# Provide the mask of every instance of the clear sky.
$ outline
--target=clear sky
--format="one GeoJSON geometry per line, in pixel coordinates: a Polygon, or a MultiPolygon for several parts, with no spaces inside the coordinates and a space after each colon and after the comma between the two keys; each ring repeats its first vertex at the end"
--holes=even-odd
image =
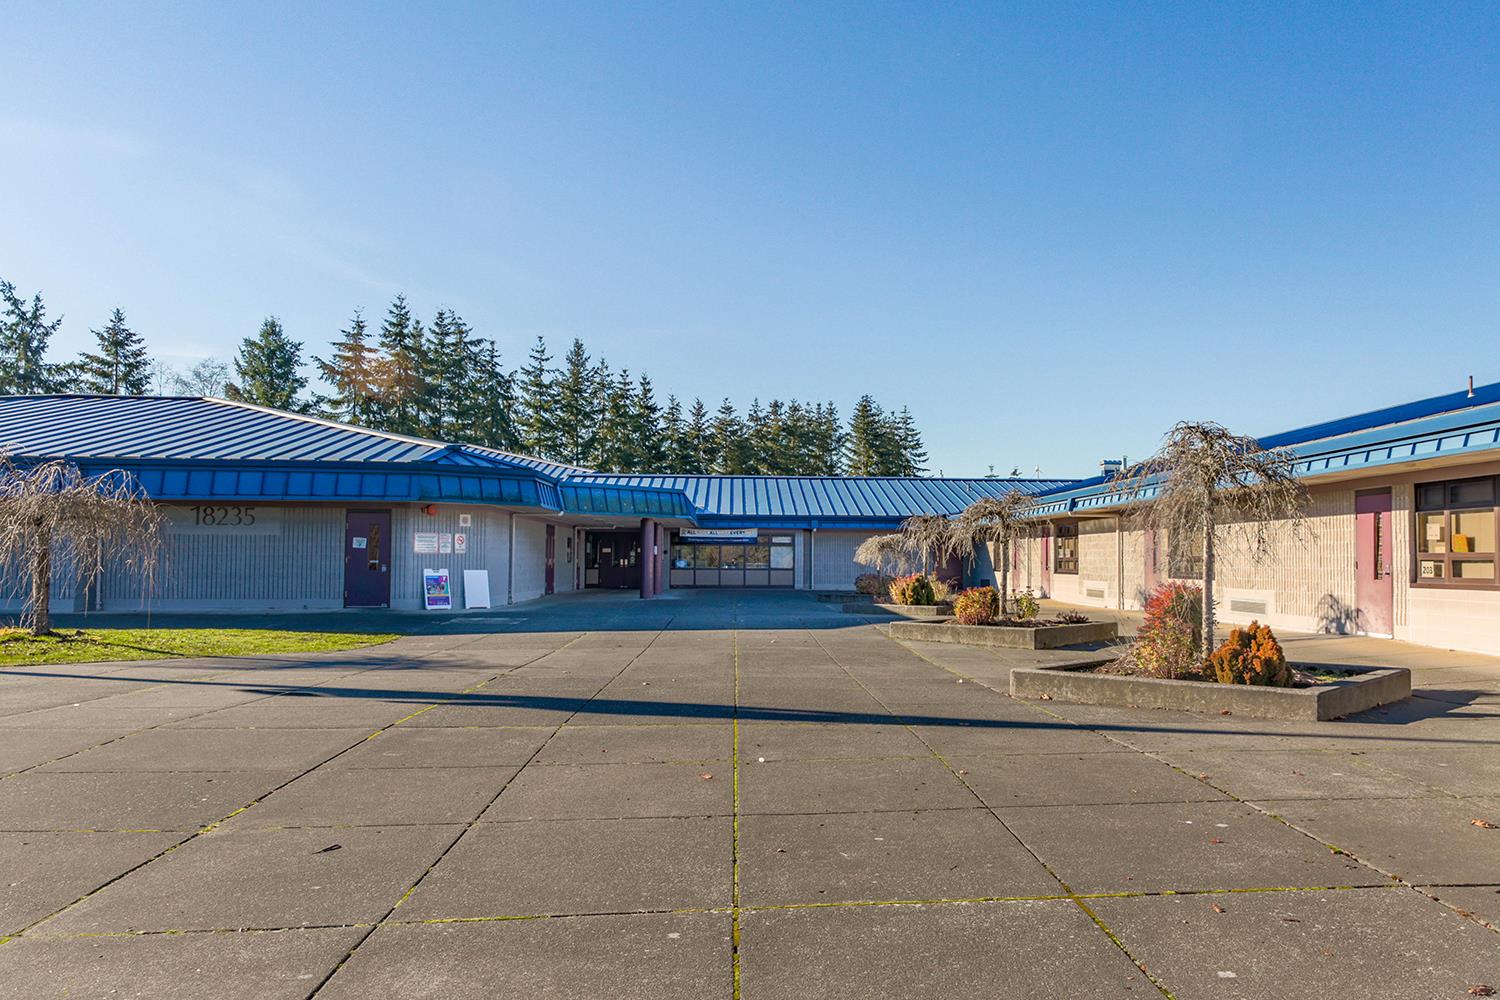
{"type": "Polygon", "coordinates": [[[538,332],[560,353],[575,335],[615,365],[650,371],[663,394],[836,400],[844,411],[862,391],[917,414],[937,470],[953,475],[1040,468],[1044,475],[1090,475],[1104,455],[1144,455],[1174,419],[1215,418],[1244,433],[1266,433],[1500,377],[1500,5],[1351,4],[708,4],[666,5],[6,4],[0,96],[0,274],[67,315],[55,346],[71,356],[117,303],[162,356],[225,356],[271,312],[318,353],[358,305],[375,317],[398,290],[424,315],[452,306],[518,362],[538,332]]]}

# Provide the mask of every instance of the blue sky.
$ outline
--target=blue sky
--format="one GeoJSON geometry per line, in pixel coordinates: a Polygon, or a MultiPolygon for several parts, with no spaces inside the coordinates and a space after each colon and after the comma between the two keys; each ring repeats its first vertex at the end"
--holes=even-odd
{"type": "Polygon", "coordinates": [[[271,312],[318,353],[358,305],[376,317],[398,290],[423,314],[452,306],[518,361],[539,332],[560,352],[572,337],[681,396],[835,399],[845,411],[861,391],[918,415],[937,472],[980,475],[990,466],[1086,476],[1106,454],[1145,455],[1174,419],[1209,418],[1261,434],[1500,377],[1500,5],[1401,5],[693,4],[675,5],[172,5],[8,5],[0,81],[0,274],[67,314],[57,348],[72,354],[117,303],[158,352],[176,361],[231,352],[271,312]]]}

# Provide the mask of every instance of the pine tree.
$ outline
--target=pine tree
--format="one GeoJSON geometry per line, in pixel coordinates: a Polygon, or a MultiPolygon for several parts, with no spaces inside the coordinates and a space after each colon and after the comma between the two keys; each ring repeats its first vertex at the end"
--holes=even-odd
{"type": "Polygon", "coordinates": [[[748,444],[746,426],[740,419],[731,401],[727,398],[721,403],[711,427],[711,438],[713,454],[712,471],[717,474],[740,475],[751,473],[752,458],[748,444]]]}
{"type": "Polygon", "coordinates": [[[713,446],[712,429],[707,410],[701,399],[695,399],[689,411],[683,436],[683,447],[673,464],[671,471],[684,475],[707,474],[714,464],[716,453],[713,446]]]}
{"type": "Polygon", "coordinates": [[[884,414],[870,395],[866,394],[859,398],[851,415],[846,450],[846,466],[850,476],[869,476],[880,475],[885,425],[884,414]]]}
{"type": "Polygon", "coordinates": [[[17,394],[37,394],[57,391],[69,373],[46,361],[46,353],[51,338],[60,328],[62,316],[50,322],[46,321],[46,312],[40,292],[34,295],[29,305],[17,293],[12,283],[0,279],[0,301],[4,307],[4,315],[0,322],[0,393],[17,394]]]}
{"type": "Polygon", "coordinates": [[[383,355],[377,366],[378,404],[375,423],[378,429],[407,434],[419,434],[422,428],[423,402],[428,389],[424,376],[426,369],[424,331],[420,322],[414,318],[403,295],[398,294],[392,302],[382,324],[379,339],[380,350],[383,355]]]}
{"type": "Polygon", "coordinates": [[[665,473],[681,473],[689,448],[687,440],[688,426],[684,418],[681,404],[675,395],[669,394],[667,404],[662,413],[661,424],[661,438],[663,446],[664,464],[658,471],[665,473]]]}
{"type": "Polygon", "coordinates": [[[318,406],[330,418],[372,427],[377,419],[379,389],[377,385],[381,360],[378,352],[369,342],[369,333],[361,311],[356,309],[348,327],[340,332],[340,339],[331,345],[333,349],[329,359],[313,358],[322,378],[333,389],[333,395],[320,397],[318,406]]]}
{"type": "Polygon", "coordinates": [[[271,315],[265,320],[256,336],[245,338],[234,362],[237,381],[225,388],[228,398],[284,410],[301,411],[306,406],[296,398],[309,380],[300,372],[302,344],[286,336],[279,319],[271,315]]]}
{"type": "Polygon", "coordinates": [[[820,405],[815,408],[813,417],[815,450],[810,474],[826,476],[836,476],[842,473],[846,439],[835,404],[830,400],[826,405],[820,405]]]}
{"type": "Polygon", "coordinates": [[[656,402],[652,380],[643,373],[639,378],[633,402],[631,418],[631,462],[633,471],[646,472],[662,472],[666,459],[666,453],[663,440],[661,406],[656,402]]]}
{"type": "Polygon", "coordinates": [[[150,362],[142,338],[127,327],[123,311],[116,306],[104,328],[92,331],[98,346],[98,353],[83,352],[77,364],[80,388],[87,392],[113,395],[142,395],[148,391],[151,380],[150,362]]]}
{"type": "Polygon", "coordinates": [[[596,464],[601,471],[624,472],[636,471],[634,467],[636,437],[634,431],[636,397],[635,386],[627,369],[623,370],[608,382],[609,388],[605,395],[596,448],[596,464]]]}
{"type": "Polygon", "coordinates": [[[557,395],[554,373],[549,366],[552,359],[547,352],[544,338],[539,335],[528,357],[528,364],[518,372],[518,385],[520,417],[518,427],[523,450],[532,456],[558,460],[563,450],[557,415],[557,395]]]}
{"type": "Polygon", "coordinates": [[[473,443],[508,451],[519,450],[519,442],[514,420],[514,377],[504,370],[498,345],[492,340],[485,340],[476,345],[474,369],[470,382],[470,397],[466,413],[473,443]]]}
{"type": "Polygon", "coordinates": [[[926,472],[929,456],[924,446],[922,437],[908,408],[904,406],[894,420],[893,435],[897,443],[900,455],[900,471],[896,474],[904,476],[920,476],[926,472]]]}
{"type": "Polygon", "coordinates": [[[471,331],[462,318],[450,310],[441,307],[435,315],[427,336],[422,357],[422,380],[426,387],[421,409],[421,426],[423,434],[443,440],[461,440],[465,436],[462,432],[470,365],[471,331]]]}
{"type": "Polygon", "coordinates": [[[597,373],[590,365],[590,359],[581,340],[575,338],[554,384],[555,390],[554,409],[559,445],[558,461],[586,467],[593,459],[599,421],[600,401],[596,381],[597,373]]]}

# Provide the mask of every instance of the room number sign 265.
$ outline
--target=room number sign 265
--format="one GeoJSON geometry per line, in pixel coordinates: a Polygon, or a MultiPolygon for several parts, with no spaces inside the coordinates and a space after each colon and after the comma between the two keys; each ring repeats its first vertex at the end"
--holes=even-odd
{"type": "Polygon", "coordinates": [[[256,521],[255,506],[217,506],[201,505],[191,507],[194,517],[194,524],[200,526],[219,526],[228,527],[253,525],[256,521]]]}

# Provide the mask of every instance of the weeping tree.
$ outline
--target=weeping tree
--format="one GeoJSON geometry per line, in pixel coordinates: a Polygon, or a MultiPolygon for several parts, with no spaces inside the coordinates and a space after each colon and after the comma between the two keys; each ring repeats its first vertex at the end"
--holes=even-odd
{"type": "Polygon", "coordinates": [[[895,575],[906,567],[909,555],[905,540],[899,532],[868,537],[858,546],[854,554],[854,562],[871,568],[877,573],[889,576],[895,575]]]}
{"type": "Polygon", "coordinates": [[[921,563],[923,573],[929,573],[935,563],[940,562],[947,556],[951,548],[952,521],[941,515],[923,514],[909,517],[901,524],[900,535],[905,550],[921,563]]]}
{"type": "Polygon", "coordinates": [[[1126,517],[1140,527],[1167,531],[1169,543],[1201,536],[1203,587],[1202,633],[1199,654],[1205,660],[1212,648],[1215,622],[1213,595],[1217,528],[1229,522],[1238,526],[1252,558],[1258,562],[1270,552],[1278,530],[1299,531],[1304,522],[1308,495],[1294,474],[1294,455],[1286,449],[1264,449],[1252,438],[1234,434],[1215,422],[1179,422],[1169,431],[1155,456],[1118,473],[1111,488],[1127,501],[1126,517]]]}
{"type": "Polygon", "coordinates": [[[1034,530],[1032,515],[1035,504],[1033,498],[1018,490],[1011,490],[997,497],[986,497],[971,504],[951,523],[949,551],[965,556],[971,555],[978,548],[993,543],[999,547],[999,596],[1001,617],[1006,616],[1009,602],[1008,577],[1012,544],[1019,539],[1030,537],[1034,530]]]}
{"type": "Polygon", "coordinates": [[[20,464],[0,453],[0,562],[22,604],[21,625],[36,635],[51,634],[50,585],[54,576],[69,580],[84,592],[96,585],[107,564],[115,572],[138,577],[147,589],[153,580],[161,546],[163,517],[130,475],[117,471],[88,477],[73,463],[59,460],[20,464]]]}

